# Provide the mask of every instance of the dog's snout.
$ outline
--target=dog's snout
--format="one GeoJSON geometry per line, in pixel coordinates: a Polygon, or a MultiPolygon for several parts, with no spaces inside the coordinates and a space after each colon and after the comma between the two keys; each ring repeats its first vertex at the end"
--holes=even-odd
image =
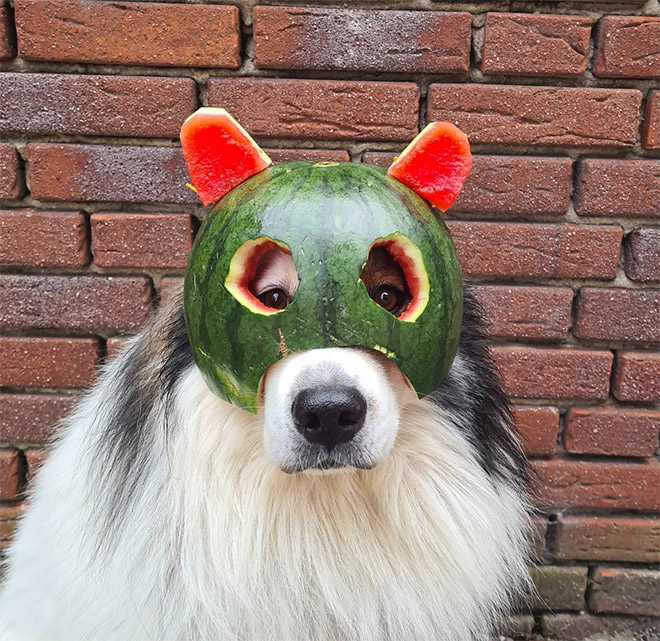
{"type": "Polygon", "coordinates": [[[296,429],[310,442],[320,444],[330,451],[337,445],[351,440],[363,426],[367,410],[367,403],[364,397],[355,387],[339,385],[332,385],[305,389],[298,393],[292,404],[292,413],[296,429]]]}

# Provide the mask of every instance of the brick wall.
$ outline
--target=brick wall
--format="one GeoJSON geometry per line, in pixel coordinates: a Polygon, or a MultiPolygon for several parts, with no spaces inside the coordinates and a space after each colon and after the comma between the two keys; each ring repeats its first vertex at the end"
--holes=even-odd
{"type": "Polygon", "coordinates": [[[182,120],[201,104],[225,106],[278,161],[301,158],[360,161],[386,165],[429,119],[451,120],[469,134],[475,156],[473,172],[447,218],[468,280],[478,283],[476,290],[492,321],[493,349],[537,475],[539,566],[532,571],[540,595],[532,610],[512,621],[509,634],[581,639],[601,631],[658,632],[660,574],[652,565],[660,560],[660,462],[658,457],[660,377],[660,8],[658,1],[544,3],[416,0],[287,2],[290,6],[255,6],[255,0],[226,4],[37,0],[0,0],[0,382],[0,536],[6,546],[22,508],[24,486],[42,459],[53,425],[71,409],[82,389],[95,380],[98,365],[120,346],[122,333],[138,329],[179,280],[203,208],[184,184],[188,180],[176,138],[182,120]]]}

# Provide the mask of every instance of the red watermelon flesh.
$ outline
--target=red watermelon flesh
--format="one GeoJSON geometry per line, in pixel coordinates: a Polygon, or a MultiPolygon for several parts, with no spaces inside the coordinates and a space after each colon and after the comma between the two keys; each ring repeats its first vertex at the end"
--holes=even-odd
{"type": "Polygon", "coordinates": [[[202,107],[185,120],[180,132],[180,137],[183,153],[194,188],[205,206],[217,201],[232,189],[271,164],[271,160],[232,116],[222,108],[202,107]]]}
{"type": "Polygon", "coordinates": [[[422,132],[415,138],[389,168],[388,173],[408,186],[443,212],[451,206],[458,195],[471,168],[473,160],[467,136],[453,124],[445,122],[433,122],[426,126],[422,132]]]}

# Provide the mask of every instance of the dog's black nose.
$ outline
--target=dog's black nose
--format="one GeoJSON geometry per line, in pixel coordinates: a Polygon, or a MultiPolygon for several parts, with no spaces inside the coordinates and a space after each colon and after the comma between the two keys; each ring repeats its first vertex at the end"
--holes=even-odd
{"type": "Polygon", "coordinates": [[[297,430],[310,442],[320,444],[330,451],[337,445],[351,440],[363,425],[367,409],[367,403],[363,395],[354,387],[339,385],[333,385],[306,389],[298,393],[292,405],[292,413],[297,430]]]}

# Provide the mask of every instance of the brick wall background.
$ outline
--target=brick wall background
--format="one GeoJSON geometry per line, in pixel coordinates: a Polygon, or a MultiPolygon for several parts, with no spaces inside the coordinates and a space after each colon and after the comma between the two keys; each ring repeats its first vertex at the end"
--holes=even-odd
{"type": "Polygon", "coordinates": [[[95,380],[98,365],[121,344],[123,333],[138,329],[179,280],[203,209],[190,190],[176,135],[184,118],[200,105],[225,106],[258,139],[275,161],[304,158],[360,161],[387,165],[428,120],[450,120],[468,133],[476,156],[473,171],[447,219],[468,280],[478,283],[477,292],[492,321],[493,348],[537,474],[539,566],[532,570],[541,598],[511,623],[510,634],[574,640],[603,631],[660,635],[660,577],[660,463],[658,456],[660,373],[660,7],[657,0],[598,3],[401,0],[288,2],[289,6],[263,6],[252,0],[224,4],[195,2],[99,2],[84,0],[0,0],[0,387],[0,539],[6,547],[22,509],[25,485],[43,457],[53,425],[71,409],[82,389],[95,380]]]}

